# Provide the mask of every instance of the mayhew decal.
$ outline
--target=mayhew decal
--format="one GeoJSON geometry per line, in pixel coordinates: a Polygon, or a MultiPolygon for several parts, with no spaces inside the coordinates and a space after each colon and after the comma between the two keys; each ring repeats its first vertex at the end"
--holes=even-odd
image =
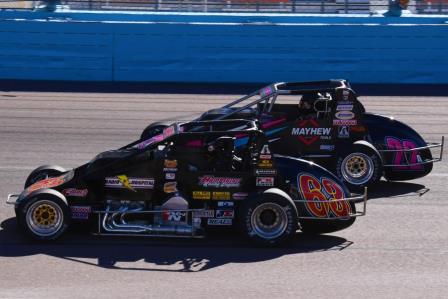
{"type": "Polygon", "coordinates": [[[292,135],[303,136],[321,136],[330,135],[331,133],[331,128],[293,128],[292,131],[292,135]]]}
{"type": "Polygon", "coordinates": [[[243,178],[227,177],[216,177],[212,175],[205,175],[201,177],[199,177],[199,180],[198,185],[203,187],[224,188],[235,188],[240,187],[241,182],[243,178]]]}
{"type": "Polygon", "coordinates": [[[298,123],[297,128],[293,128],[291,132],[291,136],[298,136],[298,139],[306,145],[311,145],[319,139],[329,139],[331,134],[332,130],[331,128],[323,127],[319,127],[319,125],[315,119],[311,119],[307,120],[303,120],[298,123]]]}

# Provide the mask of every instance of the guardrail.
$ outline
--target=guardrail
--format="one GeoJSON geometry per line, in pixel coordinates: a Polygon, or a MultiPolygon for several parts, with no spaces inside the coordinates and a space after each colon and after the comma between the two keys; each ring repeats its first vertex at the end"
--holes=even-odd
{"type": "MultiPolygon", "coordinates": [[[[388,0],[184,0],[73,0],[46,0],[42,1],[20,0],[15,1],[11,0],[0,0],[0,8],[33,9],[45,9],[54,10],[57,5],[59,9],[68,10],[106,10],[139,11],[180,12],[198,12],[259,13],[273,12],[278,13],[308,13],[331,14],[337,13],[349,14],[370,13],[376,11],[387,11],[390,5],[388,0]]],[[[417,14],[448,14],[448,0],[416,0],[410,2],[407,8],[410,12],[417,14]]]]}

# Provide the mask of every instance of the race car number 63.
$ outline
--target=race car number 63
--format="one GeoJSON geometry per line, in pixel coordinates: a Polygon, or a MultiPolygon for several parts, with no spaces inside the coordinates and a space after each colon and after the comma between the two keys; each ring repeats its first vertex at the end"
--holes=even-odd
{"type": "MultiPolygon", "coordinates": [[[[325,177],[321,177],[320,180],[309,174],[301,174],[298,179],[300,192],[305,200],[310,201],[325,201],[339,199],[344,199],[344,193],[341,187],[337,183],[330,179],[325,177]]],[[[337,201],[329,203],[327,202],[322,203],[316,202],[306,202],[305,206],[310,213],[317,217],[330,217],[331,214],[337,217],[347,217],[351,212],[350,204],[346,201],[337,201]]]]}

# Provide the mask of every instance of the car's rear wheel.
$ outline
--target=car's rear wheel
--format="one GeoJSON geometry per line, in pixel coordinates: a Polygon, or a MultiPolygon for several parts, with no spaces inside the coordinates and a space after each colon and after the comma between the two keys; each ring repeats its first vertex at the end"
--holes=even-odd
{"type": "Polygon", "coordinates": [[[26,234],[34,239],[44,241],[57,239],[63,234],[69,225],[70,215],[67,202],[64,196],[60,193],[54,190],[48,189],[44,189],[36,192],[23,200],[19,205],[17,212],[19,226],[26,234]]]}
{"type": "Polygon", "coordinates": [[[162,122],[156,122],[152,123],[145,128],[141,134],[140,138],[141,140],[145,140],[150,138],[156,135],[161,134],[166,127],[168,127],[169,126],[162,122]]]}
{"type": "Polygon", "coordinates": [[[367,146],[360,144],[355,144],[352,149],[338,156],[336,163],[336,174],[345,184],[351,191],[358,192],[362,192],[365,187],[370,186],[380,180],[383,170],[381,158],[377,152],[367,146]]]}
{"type": "Polygon", "coordinates": [[[26,180],[24,187],[25,189],[35,183],[42,180],[53,177],[56,177],[67,171],[65,169],[59,166],[55,165],[44,165],[37,168],[30,173],[26,180]]]}
{"type": "Polygon", "coordinates": [[[277,246],[283,244],[291,239],[294,235],[297,229],[298,221],[298,214],[295,206],[292,200],[282,191],[278,189],[269,189],[260,196],[248,199],[243,208],[241,223],[243,231],[247,238],[258,245],[265,246],[277,246]]]}

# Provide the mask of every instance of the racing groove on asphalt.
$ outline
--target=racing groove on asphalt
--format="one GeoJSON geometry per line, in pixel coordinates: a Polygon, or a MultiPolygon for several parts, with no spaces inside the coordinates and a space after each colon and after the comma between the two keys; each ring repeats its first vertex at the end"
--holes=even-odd
{"type": "MultiPolygon", "coordinates": [[[[63,93],[0,92],[0,224],[0,297],[49,298],[68,298],[94,296],[98,298],[145,297],[259,297],[333,297],[356,298],[361,296],[389,298],[394,297],[418,298],[427,297],[445,297],[448,283],[448,200],[446,188],[448,176],[447,154],[442,162],[436,164],[432,173],[427,177],[409,182],[391,183],[384,182],[369,194],[368,215],[359,219],[347,230],[317,237],[307,237],[298,235],[292,247],[281,249],[257,249],[248,247],[242,240],[226,235],[205,240],[164,240],[101,238],[73,233],[54,245],[33,244],[17,233],[13,210],[4,203],[7,193],[20,191],[26,177],[31,170],[42,164],[58,164],[67,168],[82,164],[101,151],[117,148],[137,138],[144,127],[152,121],[176,119],[189,120],[206,110],[228,102],[237,96],[223,95],[63,93]],[[430,189],[422,196],[415,195],[424,188],[430,189]]],[[[427,141],[440,141],[440,135],[448,136],[448,97],[360,97],[368,111],[392,115],[415,128],[427,141]]]]}

